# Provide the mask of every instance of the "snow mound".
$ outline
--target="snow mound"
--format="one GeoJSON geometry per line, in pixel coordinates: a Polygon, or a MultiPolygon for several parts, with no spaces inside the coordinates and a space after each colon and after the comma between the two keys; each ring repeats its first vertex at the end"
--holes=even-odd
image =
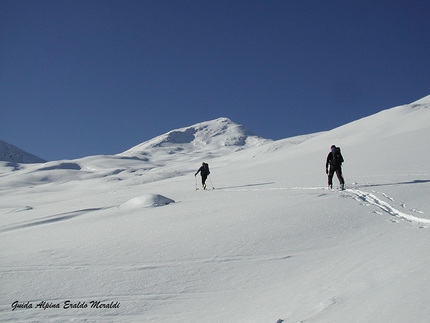
{"type": "Polygon", "coordinates": [[[175,201],[162,195],[156,194],[148,194],[133,198],[121,205],[121,209],[129,210],[134,209],[150,207],[154,207],[167,205],[171,203],[174,203],[175,201]]]}

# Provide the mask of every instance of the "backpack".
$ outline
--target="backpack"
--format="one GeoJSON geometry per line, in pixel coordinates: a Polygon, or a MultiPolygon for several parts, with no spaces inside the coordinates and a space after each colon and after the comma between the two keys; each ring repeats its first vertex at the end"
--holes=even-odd
{"type": "Polygon", "coordinates": [[[341,165],[344,161],[344,160],[341,153],[340,147],[336,147],[334,153],[332,153],[333,165],[337,166],[341,165]]]}
{"type": "Polygon", "coordinates": [[[209,169],[209,165],[207,163],[203,163],[203,171],[205,175],[209,175],[210,173],[209,169]]]}

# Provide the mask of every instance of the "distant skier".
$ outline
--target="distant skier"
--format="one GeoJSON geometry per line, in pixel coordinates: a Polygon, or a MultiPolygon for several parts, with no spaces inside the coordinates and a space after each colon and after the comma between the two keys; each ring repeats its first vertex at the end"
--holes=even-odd
{"type": "Polygon", "coordinates": [[[342,169],[341,167],[344,160],[339,147],[332,145],[331,150],[328,155],[326,161],[326,173],[328,176],[328,186],[332,189],[333,185],[332,181],[335,171],[340,183],[341,190],[345,190],[345,184],[344,179],[342,175],[342,169]],[[327,167],[330,165],[330,168],[327,167]]]}
{"type": "Polygon", "coordinates": [[[195,174],[196,177],[199,172],[200,172],[202,181],[202,186],[204,190],[206,189],[206,185],[205,183],[207,178],[210,173],[209,169],[209,165],[207,163],[203,162],[202,165],[195,174]]]}

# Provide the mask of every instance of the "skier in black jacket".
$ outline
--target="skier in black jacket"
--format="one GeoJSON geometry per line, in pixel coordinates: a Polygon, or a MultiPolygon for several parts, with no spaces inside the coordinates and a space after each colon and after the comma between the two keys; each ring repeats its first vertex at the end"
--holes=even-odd
{"type": "Polygon", "coordinates": [[[326,161],[326,173],[328,176],[328,184],[331,189],[333,185],[332,181],[335,171],[340,183],[341,190],[345,190],[345,184],[344,179],[342,175],[342,169],[341,167],[344,160],[339,147],[332,145],[331,150],[328,155],[326,161]],[[327,167],[330,166],[330,168],[327,167]]]}
{"type": "Polygon", "coordinates": [[[207,178],[210,173],[209,169],[209,165],[207,163],[203,162],[202,165],[195,174],[195,177],[200,171],[202,181],[202,185],[203,189],[206,189],[206,185],[205,183],[207,178]]]}

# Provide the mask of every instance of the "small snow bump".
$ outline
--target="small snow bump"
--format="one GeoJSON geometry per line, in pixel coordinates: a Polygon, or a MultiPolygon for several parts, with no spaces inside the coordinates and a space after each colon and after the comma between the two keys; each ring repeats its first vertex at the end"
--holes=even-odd
{"type": "Polygon", "coordinates": [[[151,207],[155,207],[167,205],[175,202],[174,200],[159,194],[148,194],[140,196],[131,199],[126,202],[120,206],[122,210],[123,209],[127,209],[126,210],[142,208],[151,207]]]}

